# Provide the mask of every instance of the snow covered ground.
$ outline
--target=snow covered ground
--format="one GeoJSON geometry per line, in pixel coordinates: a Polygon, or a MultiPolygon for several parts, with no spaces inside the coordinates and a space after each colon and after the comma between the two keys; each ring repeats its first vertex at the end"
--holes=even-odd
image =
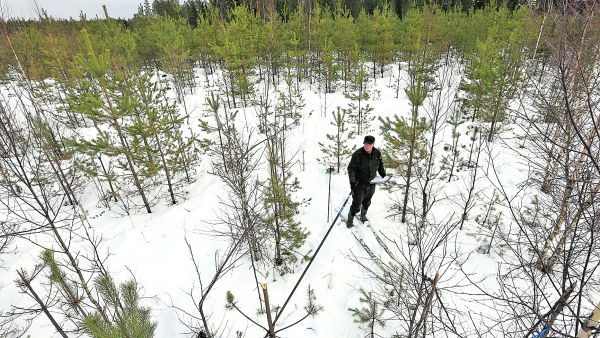
{"type": "MultiPolygon", "coordinates": [[[[93,233],[103,236],[102,250],[110,254],[107,264],[117,283],[125,281],[133,273],[142,287],[147,304],[152,307],[152,315],[158,323],[156,337],[180,337],[187,330],[180,321],[190,320],[184,314],[175,310],[172,304],[196,315],[194,301],[188,293],[198,297],[199,282],[185,239],[190,243],[204,283],[211,279],[215,268],[215,253],[222,253],[229,244],[226,240],[205,234],[209,222],[215,219],[219,207],[218,197],[223,194],[225,187],[219,177],[210,174],[210,162],[205,156],[197,169],[195,180],[187,189],[187,197],[172,207],[161,201],[152,214],[140,211],[129,216],[99,208],[92,192],[83,197],[93,233]]],[[[348,308],[360,306],[358,289],[363,286],[368,290],[373,283],[362,268],[352,260],[352,256],[369,257],[347,228],[338,221],[277,325],[283,328],[302,317],[306,298],[307,286],[315,289],[316,303],[324,307],[322,313],[280,333],[280,337],[334,337],[361,338],[366,335],[353,320],[348,308]]],[[[305,171],[300,161],[293,171],[302,186],[296,197],[311,200],[296,217],[310,234],[301,252],[313,252],[330,226],[326,221],[328,176],[323,165],[316,161],[321,155],[318,143],[324,141],[326,133],[334,131],[330,125],[330,112],[338,106],[346,107],[348,102],[341,92],[327,95],[327,116],[323,116],[323,94],[304,83],[303,97],[306,103],[301,124],[291,135],[290,151],[304,150],[305,171]]],[[[500,142],[494,142],[481,155],[479,179],[476,186],[477,199],[463,230],[453,232],[448,241],[448,256],[463,264],[464,271],[476,273],[476,279],[495,274],[499,255],[494,248],[489,255],[476,251],[482,243],[477,237],[476,216],[483,214],[497,180],[492,165],[509,196],[518,192],[518,186],[526,177],[526,167],[500,142]]],[[[244,337],[261,337],[264,331],[234,311],[225,310],[225,293],[230,290],[235,296],[239,307],[261,324],[266,326],[266,315],[256,313],[259,308],[252,272],[248,258],[239,261],[237,267],[220,280],[206,303],[206,312],[211,314],[210,323],[220,328],[224,337],[236,337],[235,331],[244,332],[244,337]]],[[[16,253],[2,257],[4,270],[0,271],[0,307],[5,310],[11,305],[30,304],[31,300],[15,287],[16,270],[22,267],[29,268],[37,262],[40,249],[31,243],[21,240],[15,243],[16,253]]],[[[387,191],[378,187],[369,214],[373,230],[391,238],[408,239],[407,225],[400,222],[398,217],[390,217],[393,204],[403,198],[403,191],[387,191]]],[[[373,117],[410,116],[410,107],[404,91],[396,100],[393,76],[397,76],[395,67],[371,85],[381,94],[369,102],[374,108],[373,117]]],[[[439,202],[432,212],[440,222],[461,210],[463,202],[461,198],[469,187],[470,170],[462,170],[451,183],[435,182],[440,185],[439,202]]],[[[263,271],[258,281],[268,283],[271,306],[281,306],[306,265],[303,261],[293,272],[282,277],[275,271],[263,271]]],[[[209,89],[205,86],[202,70],[198,70],[199,84],[195,94],[187,96],[186,103],[193,122],[204,117],[204,102],[209,89]]],[[[331,195],[331,220],[349,193],[347,175],[342,173],[332,176],[331,195]]],[[[41,314],[34,321],[28,333],[31,337],[58,337],[48,319],[41,314]]],[[[353,231],[365,240],[376,255],[386,256],[369,229],[359,226],[353,231]]],[[[475,313],[485,311],[483,305],[470,302],[464,297],[448,295],[450,300],[460,302],[475,313]]],[[[376,138],[375,146],[387,151],[380,129],[379,122],[375,120],[372,133],[376,138]]],[[[445,271],[440,280],[440,287],[453,283],[461,277],[456,272],[445,271]]],[[[451,142],[450,125],[445,124],[438,147],[451,142]]],[[[391,322],[378,332],[383,336],[390,337],[397,327],[391,322]]],[[[254,108],[250,107],[244,109],[247,116],[254,115],[254,108]]],[[[461,144],[470,145],[469,136],[461,137],[461,144]]],[[[355,148],[361,146],[362,135],[355,139],[355,148]]],[[[459,128],[466,134],[468,122],[459,128]]],[[[493,278],[487,286],[494,288],[493,278]]],[[[399,178],[401,173],[392,173],[399,178]]]]}

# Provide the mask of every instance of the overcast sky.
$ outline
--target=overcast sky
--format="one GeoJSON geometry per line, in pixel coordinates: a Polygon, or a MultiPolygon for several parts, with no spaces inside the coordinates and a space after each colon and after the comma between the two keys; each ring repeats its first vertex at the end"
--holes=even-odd
{"type": "MultiPolygon", "coordinates": [[[[144,0],[37,0],[38,5],[42,8],[46,9],[51,16],[57,18],[67,18],[71,17],[78,20],[80,11],[84,12],[88,18],[92,18],[96,16],[103,17],[102,5],[106,4],[111,17],[131,18],[137,11],[138,5],[144,0]]],[[[35,13],[34,0],[0,0],[0,3],[9,8],[9,17],[34,18],[38,17],[35,13]]]]}

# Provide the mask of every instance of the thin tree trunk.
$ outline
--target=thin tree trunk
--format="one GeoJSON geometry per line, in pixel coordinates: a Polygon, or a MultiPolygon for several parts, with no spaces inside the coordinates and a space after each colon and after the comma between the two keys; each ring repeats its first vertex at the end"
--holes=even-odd
{"type": "Polygon", "coordinates": [[[336,121],[337,132],[336,141],[336,145],[337,167],[337,171],[338,175],[340,173],[341,161],[341,131],[342,125],[344,122],[342,117],[340,114],[340,107],[338,107],[337,110],[337,115],[333,116],[336,121]]]}
{"type": "Polygon", "coordinates": [[[64,338],[68,338],[68,337],[62,328],[58,323],[53,316],[49,311],[46,305],[31,286],[31,280],[27,279],[23,270],[18,270],[17,272],[22,283],[27,289],[31,295],[38,304],[44,313],[51,322],[55,328],[58,333],[64,338]]]}
{"type": "MultiPolygon", "coordinates": [[[[576,182],[580,169],[584,163],[587,156],[586,152],[583,150],[575,163],[575,166],[572,170],[570,176],[567,171],[567,179],[566,186],[561,203],[559,216],[556,223],[546,241],[544,247],[540,253],[538,263],[543,266],[545,257],[556,237],[560,232],[561,227],[566,221],[566,217],[569,197],[570,198],[572,193],[574,182],[576,182]]],[[[595,134],[592,129],[588,135],[587,141],[592,143],[595,138],[595,134]]],[[[569,170],[569,158],[568,153],[565,162],[565,170],[569,170]]],[[[599,120],[596,125],[598,126],[599,120]]]]}
{"type": "Polygon", "coordinates": [[[125,152],[125,156],[134,181],[134,183],[143,201],[145,207],[148,213],[152,212],[144,191],[142,187],[136,170],[134,166],[133,161],[129,153],[130,148],[124,136],[120,126],[114,118],[112,123],[116,130],[121,144],[126,150],[125,152]]]}
{"type": "Polygon", "coordinates": [[[418,106],[413,107],[412,122],[412,127],[411,142],[408,162],[407,165],[406,184],[402,212],[401,222],[404,223],[406,222],[406,218],[408,199],[410,184],[412,173],[412,169],[414,158],[414,154],[416,143],[416,130],[418,106]]]}
{"type": "MultiPolygon", "coordinates": [[[[488,142],[492,142],[495,132],[496,125],[498,122],[498,116],[500,107],[499,107],[503,97],[505,89],[505,86],[502,86],[498,95],[495,101],[494,110],[490,127],[490,130],[488,136],[488,142]]],[[[506,74],[504,74],[504,77],[506,77],[506,74]]]]}
{"type": "Polygon", "coordinates": [[[415,326],[416,322],[416,318],[418,310],[422,303],[422,299],[423,295],[422,295],[425,282],[426,281],[422,278],[420,282],[419,287],[417,293],[417,299],[413,310],[409,320],[409,326],[408,330],[409,336],[414,331],[413,329],[415,326]]]}
{"type": "Polygon", "coordinates": [[[107,182],[108,182],[111,193],[111,195],[114,199],[115,203],[116,202],[118,201],[117,197],[117,193],[115,191],[113,186],[112,181],[109,177],[109,174],[106,169],[102,159],[100,154],[99,156],[98,154],[98,159],[101,165],[104,176],[107,178],[107,182]]]}
{"type": "Polygon", "coordinates": [[[170,193],[171,201],[173,205],[176,204],[173,188],[171,181],[171,177],[167,162],[166,161],[162,145],[158,137],[159,136],[155,136],[155,141],[157,144],[158,149],[160,154],[162,163],[166,178],[169,192],[170,193]]]}
{"type": "Polygon", "coordinates": [[[414,332],[416,337],[422,326],[425,337],[426,327],[426,320],[432,306],[433,298],[436,292],[437,284],[439,280],[440,276],[439,272],[437,272],[432,282],[431,289],[425,302],[423,310],[421,314],[421,318],[417,324],[414,332]]]}
{"type": "Polygon", "coordinates": [[[453,152],[452,162],[448,179],[447,183],[448,182],[450,182],[453,176],[454,171],[459,152],[458,151],[458,145],[459,135],[457,131],[456,130],[456,126],[453,126],[452,134],[453,134],[452,152],[453,152]]]}
{"type": "Polygon", "coordinates": [[[555,225],[550,233],[547,238],[544,246],[539,255],[538,263],[543,265],[546,256],[552,244],[556,238],[559,234],[563,224],[566,220],[568,205],[568,201],[571,195],[573,188],[574,182],[571,176],[567,180],[566,187],[563,193],[559,214],[556,220],[555,225]]]}
{"type": "Polygon", "coordinates": [[[58,160],[54,158],[50,158],[50,156],[46,150],[43,150],[44,153],[52,170],[57,178],[59,183],[61,187],[68,199],[70,205],[78,205],[79,203],[72,189],[70,184],[63,171],[58,160]]]}
{"type": "Polygon", "coordinates": [[[429,149],[429,155],[425,177],[425,183],[423,184],[422,195],[422,225],[423,225],[428,212],[428,198],[427,189],[431,180],[431,173],[433,166],[433,160],[434,148],[437,135],[438,131],[438,125],[440,117],[441,103],[441,92],[437,99],[437,103],[434,107],[435,112],[434,118],[432,122],[432,136],[429,149]]]}
{"type": "Polygon", "coordinates": [[[569,235],[574,230],[578,223],[584,211],[594,203],[596,195],[600,190],[600,182],[598,182],[590,194],[588,198],[584,203],[580,205],[576,213],[573,217],[571,221],[565,230],[558,244],[554,250],[552,255],[548,259],[545,268],[548,269],[552,267],[558,257],[558,255],[564,246],[569,235]]]}
{"type": "Polygon", "coordinates": [[[267,288],[267,283],[262,283],[261,286],[263,291],[265,306],[265,308],[267,319],[269,331],[269,337],[271,338],[275,338],[275,332],[273,323],[271,315],[271,312],[269,300],[267,288]]]}
{"type": "MultiPolygon", "coordinates": [[[[479,161],[481,150],[482,149],[478,149],[475,166],[474,167],[474,172],[468,194],[463,211],[459,228],[459,230],[462,230],[464,223],[466,220],[468,212],[476,182],[479,165],[479,161]]],[[[476,138],[477,133],[475,133],[474,137],[476,138]]],[[[480,145],[481,147],[481,142],[480,145]]]]}
{"type": "Polygon", "coordinates": [[[399,58],[398,63],[398,71],[396,87],[396,98],[399,98],[400,80],[401,68],[401,62],[399,58]]]}
{"type": "MultiPolygon", "coordinates": [[[[550,310],[550,311],[534,324],[530,330],[525,334],[523,338],[530,338],[533,333],[537,327],[540,323],[544,323],[544,328],[550,329],[553,325],[556,319],[560,314],[565,306],[566,306],[569,299],[570,295],[574,289],[577,283],[573,283],[566,289],[564,291],[559,299],[555,303],[550,310]],[[543,319],[547,317],[548,318],[545,322],[543,319]]],[[[540,337],[545,337],[544,335],[540,337]]]]}
{"type": "MultiPolygon", "coordinates": [[[[556,142],[561,128],[557,128],[554,137],[551,142],[552,144],[550,151],[548,155],[548,161],[544,173],[544,177],[542,181],[541,188],[541,192],[548,193],[550,190],[550,185],[553,174],[554,174],[556,161],[554,158],[554,153],[556,146],[556,142]]],[[[560,158],[564,152],[564,149],[561,149],[560,154],[557,156],[560,158]]]]}
{"type": "MultiPolygon", "coordinates": [[[[123,133],[120,125],[118,121],[113,116],[111,123],[117,132],[121,145],[126,150],[124,155],[125,155],[128,165],[133,177],[134,183],[139,193],[142,198],[143,202],[148,213],[151,213],[151,209],[148,201],[146,197],[143,189],[139,180],[137,172],[133,164],[131,157],[128,152],[131,149],[127,142],[123,133]]],[[[112,103],[108,94],[105,87],[101,86],[102,91],[110,110],[111,115],[114,116],[114,109],[112,103]]]]}
{"type": "MultiPolygon", "coordinates": [[[[581,285],[583,285],[589,277],[588,277],[587,273],[590,266],[592,253],[594,252],[595,248],[595,228],[591,226],[590,231],[590,235],[588,248],[584,266],[581,274],[580,281],[581,285]]],[[[583,298],[583,293],[579,291],[578,295],[576,315],[576,318],[580,318],[580,316],[583,298]]],[[[575,331],[577,331],[579,327],[579,321],[577,321],[575,327],[575,331]]],[[[582,330],[585,325],[585,323],[582,323],[582,330]]],[[[600,215],[596,219],[600,219],[600,215]]]]}

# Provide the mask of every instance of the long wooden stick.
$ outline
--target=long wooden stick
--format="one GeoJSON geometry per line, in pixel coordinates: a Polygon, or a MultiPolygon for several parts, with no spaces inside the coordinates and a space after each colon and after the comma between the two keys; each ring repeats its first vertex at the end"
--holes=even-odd
{"type": "Polygon", "coordinates": [[[274,326],[271,315],[271,312],[269,300],[267,288],[267,283],[260,284],[261,285],[263,292],[266,312],[269,331],[269,337],[271,338],[275,338],[275,333],[274,326]]]}
{"type": "Polygon", "coordinates": [[[431,286],[431,289],[428,295],[419,321],[416,326],[415,331],[415,338],[421,329],[421,326],[425,331],[426,324],[426,320],[432,305],[433,297],[436,293],[437,283],[439,281],[440,275],[439,271],[437,271],[431,286]]]}

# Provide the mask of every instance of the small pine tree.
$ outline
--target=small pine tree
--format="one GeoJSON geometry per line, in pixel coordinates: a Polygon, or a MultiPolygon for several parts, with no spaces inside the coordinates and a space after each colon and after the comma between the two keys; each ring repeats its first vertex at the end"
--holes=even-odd
{"type": "Polygon", "coordinates": [[[365,305],[361,308],[350,308],[349,310],[354,318],[354,322],[367,325],[368,335],[372,338],[376,337],[375,330],[376,326],[385,327],[385,322],[382,318],[385,308],[379,305],[375,299],[372,296],[371,292],[367,293],[362,287],[359,291],[361,295],[359,299],[360,303],[365,305]]]}
{"type": "MultiPolygon", "coordinates": [[[[411,145],[412,133],[411,121],[405,118],[395,115],[393,119],[388,117],[384,118],[378,118],[381,124],[382,132],[390,150],[384,153],[384,158],[387,167],[399,171],[403,171],[407,169],[407,164],[406,160],[409,154],[411,145]]],[[[425,133],[429,129],[429,125],[425,119],[421,118],[416,120],[415,136],[416,142],[416,146],[413,159],[417,162],[425,158],[427,153],[425,133]]]]}
{"type": "Polygon", "coordinates": [[[110,276],[101,276],[96,279],[94,283],[97,290],[102,299],[106,303],[108,311],[112,311],[110,320],[106,320],[99,313],[89,314],[84,317],[81,324],[86,333],[95,338],[118,337],[145,338],[153,337],[157,324],[151,320],[151,309],[140,305],[139,289],[136,280],[131,280],[122,284],[117,288],[110,276]]]}
{"type": "Polygon", "coordinates": [[[463,104],[465,111],[470,113],[472,122],[476,119],[488,124],[487,135],[487,141],[491,142],[495,134],[502,130],[502,124],[508,117],[508,105],[515,95],[520,83],[520,68],[522,64],[521,54],[516,47],[515,35],[513,34],[504,41],[501,39],[502,33],[495,32],[501,28],[494,28],[485,40],[477,42],[477,50],[470,58],[465,71],[467,80],[462,82],[460,87],[466,94],[463,104]]]}
{"type": "Polygon", "coordinates": [[[257,52],[258,36],[260,36],[260,32],[258,19],[251,13],[247,10],[246,6],[238,6],[231,11],[229,21],[226,26],[224,23],[220,28],[218,43],[212,46],[214,53],[223,60],[228,89],[226,93],[229,95],[231,106],[237,107],[236,98],[241,98],[245,105],[254,91],[254,87],[251,80],[257,60],[257,52]]]}
{"type": "Polygon", "coordinates": [[[365,53],[368,61],[373,63],[373,74],[375,77],[375,71],[377,47],[376,46],[379,42],[378,37],[375,33],[375,23],[372,16],[367,14],[366,10],[363,7],[360,12],[356,21],[356,27],[358,34],[358,40],[359,50],[365,53]]]}
{"type": "Polygon", "coordinates": [[[353,137],[353,133],[349,131],[346,122],[347,115],[345,110],[340,111],[339,106],[336,112],[332,112],[332,120],[330,124],[335,127],[335,132],[332,134],[327,133],[326,137],[328,141],[327,144],[319,142],[319,144],[321,151],[324,155],[319,161],[329,167],[329,166],[334,165],[337,169],[337,173],[340,173],[340,168],[344,167],[343,162],[351,156],[352,152],[352,148],[348,146],[348,141],[353,137]]]}
{"type": "Polygon", "coordinates": [[[269,109],[269,103],[264,98],[258,102],[262,109],[260,115],[260,129],[266,139],[266,151],[269,167],[269,178],[264,190],[264,200],[268,214],[266,218],[266,224],[275,236],[275,262],[282,274],[291,271],[290,264],[297,262],[296,252],[303,244],[308,234],[294,218],[298,211],[300,203],[293,199],[293,193],[299,189],[299,183],[297,179],[292,179],[291,165],[293,158],[288,158],[287,136],[290,130],[299,125],[300,113],[301,109],[304,105],[301,93],[294,93],[294,87],[289,78],[286,82],[288,93],[280,92],[279,99],[273,113],[269,109]]]}
{"type": "Polygon", "coordinates": [[[353,17],[347,7],[342,7],[342,3],[338,2],[336,7],[335,26],[333,35],[335,47],[339,57],[342,73],[342,77],[344,84],[344,91],[347,91],[348,83],[353,73],[352,63],[354,50],[357,43],[358,35],[355,26],[353,17]]]}
{"type": "Polygon", "coordinates": [[[404,201],[400,208],[402,216],[401,222],[406,222],[406,217],[409,193],[412,180],[413,171],[417,166],[427,155],[427,141],[424,134],[430,129],[430,124],[423,117],[418,118],[414,110],[410,121],[404,118],[400,118],[396,115],[393,120],[389,118],[384,119],[380,118],[382,133],[390,148],[384,155],[388,167],[399,171],[406,170],[404,193],[404,201]]]}
{"type": "MultiPolygon", "coordinates": [[[[500,235],[497,230],[501,226],[502,212],[498,210],[498,206],[502,206],[502,201],[499,195],[494,191],[489,202],[483,208],[483,213],[476,216],[474,220],[478,225],[476,232],[472,234],[481,244],[478,248],[478,252],[484,254],[490,254],[492,248],[493,246],[498,254],[503,254],[503,244],[494,242],[495,238],[500,235]]],[[[540,226],[538,218],[542,212],[536,195],[534,195],[531,207],[526,206],[523,215],[530,227],[540,226]]]]}
{"type": "Polygon", "coordinates": [[[156,20],[161,24],[157,27],[159,34],[158,46],[160,49],[160,68],[171,75],[173,87],[177,96],[178,101],[184,108],[187,114],[187,106],[185,100],[185,95],[192,93],[196,85],[193,63],[190,60],[190,41],[187,37],[191,35],[191,31],[184,19],[161,18],[156,20]]]}
{"type": "Polygon", "coordinates": [[[339,74],[338,74],[340,67],[337,62],[334,48],[333,39],[327,36],[322,43],[321,48],[321,53],[319,73],[322,85],[324,97],[323,112],[327,111],[327,95],[334,92],[336,82],[339,78],[339,74]]]}
{"type": "Polygon", "coordinates": [[[308,56],[308,41],[304,18],[304,13],[301,11],[294,11],[290,16],[287,22],[283,27],[283,32],[282,36],[285,38],[284,45],[286,56],[284,63],[290,76],[292,73],[293,70],[297,89],[299,89],[300,82],[303,78],[308,77],[307,71],[309,67],[308,56]]]}
{"type": "MultiPolygon", "coordinates": [[[[266,224],[275,236],[275,262],[279,269],[282,275],[291,271],[290,265],[297,262],[298,258],[296,254],[298,249],[303,245],[308,235],[306,229],[302,228],[300,223],[294,219],[299,208],[300,204],[292,199],[292,194],[299,189],[299,183],[296,179],[293,183],[286,183],[278,177],[273,177],[267,183],[265,189],[264,200],[267,210],[271,211],[265,219],[266,224]]],[[[287,176],[286,180],[291,177],[287,176]]]]}
{"type": "Polygon", "coordinates": [[[461,134],[458,130],[458,127],[466,121],[462,118],[462,113],[457,109],[453,109],[447,123],[451,125],[452,129],[451,133],[452,139],[452,145],[446,144],[444,147],[444,151],[451,152],[442,158],[442,169],[447,171],[448,178],[448,182],[451,182],[455,170],[460,161],[460,147],[459,142],[461,134]]]}
{"type": "Polygon", "coordinates": [[[306,294],[307,300],[306,305],[304,308],[307,314],[313,317],[315,316],[323,310],[323,306],[317,304],[316,301],[316,297],[313,287],[312,289],[309,284],[307,289],[307,293],[306,294]]]}
{"type": "Polygon", "coordinates": [[[78,87],[70,89],[66,101],[70,111],[75,112],[92,121],[96,131],[96,137],[91,140],[81,138],[73,142],[79,148],[91,153],[97,153],[116,158],[116,163],[125,173],[129,173],[136,192],[142,199],[146,212],[151,213],[151,209],[138,163],[136,163],[137,154],[141,148],[136,148],[131,143],[132,139],[127,135],[126,124],[131,117],[138,103],[132,83],[129,79],[131,72],[117,68],[111,68],[109,49],[98,55],[95,51],[89,34],[84,29],[82,35],[86,52],[85,56],[81,55],[77,58],[79,65],[89,76],[81,80],[78,87]]]}
{"type": "Polygon", "coordinates": [[[184,173],[189,183],[190,177],[190,166],[196,157],[191,138],[184,137],[182,133],[183,117],[179,116],[175,104],[167,99],[165,90],[160,88],[156,82],[153,83],[148,75],[139,74],[131,79],[135,86],[135,93],[140,100],[135,108],[135,114],[132,124],[126,128],[128,132],[133,138],[134,149],[139,149],[137,156],[138,162],[145,163],[147,169],[143,173],[149,178],[157,176],[160,172],[164,173],[172,204],[176,204],[175,191],[176,178],[180,173],[184,173]]]}
{"type": "Polygon", "coordinates": [[[381,76],[383,78],[385,66],[393,61],[394,51],[394,47],[393,28],[398,25],[398,19],[391,9],[389,3],[385,3],[381,9],[378,8],[373,11],[374,32],[378,38],[374,46],[373,61],[373,75],[375,79],[375,65],[378,64],[380,69],[381,76]]]}
{"type": "Polygon", "coordinates": [[[350,91],[344,93],[345,97],[350,100],[348,107],[344,109],[351,122],[356,125],[356,132],[359,136],[369,132],[372,119],[369,115],[374,109],[369,104],[365,104],[365,101],[369,100],[372,94],[369,88],[369,78],[365,71],[364,57],[360,52],[357,45],[355,45],[351,63],[350,87],[350,91]]]}
{"type": "MultiPolygon", "coordinates": [[[[427,35],[423,38],[420,34],[416,34],[417,38],[412,49],[416,54],[409,53],[410,57],[408,72],[409,76],[409,83],[405,91],[411,106],[411,118],[408,132],[408,157],[406,165],[404,200],[400,209],[402,214],[401,221],[406,223],[406,218],[409,194],[412,181],[413,172],[420,157],[426,153],[426,145],[427,141],[424,140],[423,134],[431,128],[430,122],[424,118],[419,116],[419,111],[429,94],[431,86],[435,83],[432,75],[436,67],[435,55],[429,48],[430,43],[429,38],[430,31],[427,31],[427,35]]],[[[395,127],[403,127],[400,123],[395,127]]],[[[399,131],[398,135],[402,135],[403,131],[399,131]]],[[[386,128],[390,125],[388,120],[386,128]]]]}
{"type": "Polygon", "coordinates": [[[65,300],[64,304],[66,309],[72,309],[75,311],[75,315],[82,315],[85,313],[81,306],[81,297],[78,291],[77,285],[67,279],[65,274],[55,259],[53,251],[49,249],[47,249],[42,252],[41,258],[45,266],[49,268],[50,272],[48,276],[51,283],[57,287],[65,300]]]}

